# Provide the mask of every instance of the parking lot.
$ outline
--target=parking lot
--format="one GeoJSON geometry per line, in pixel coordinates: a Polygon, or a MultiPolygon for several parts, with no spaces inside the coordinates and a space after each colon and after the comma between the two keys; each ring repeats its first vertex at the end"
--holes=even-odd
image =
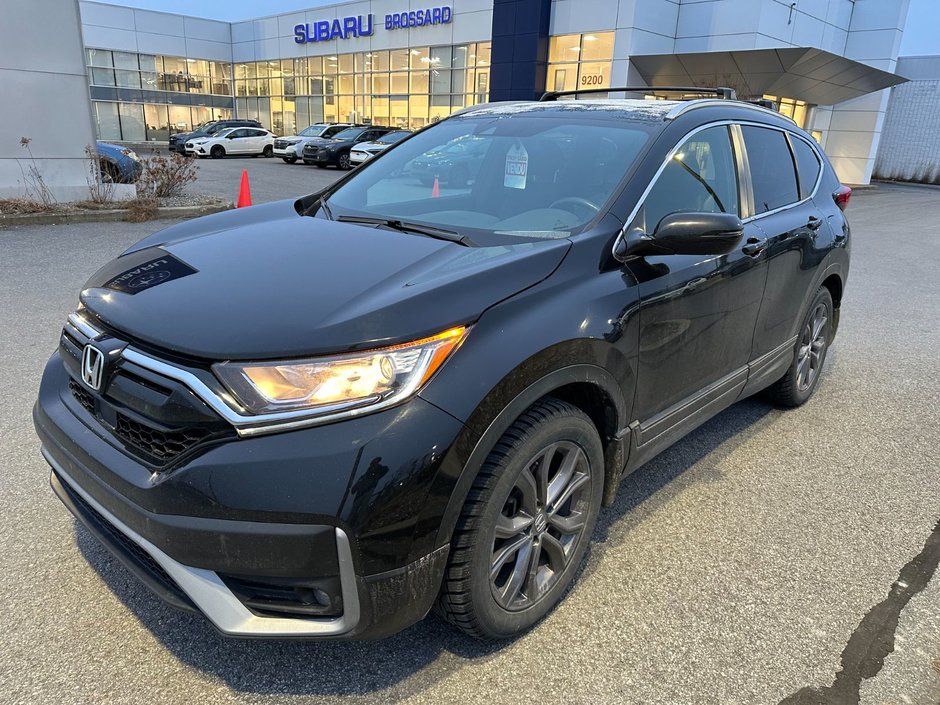
{"type": "MultiPolygon", "coordinates": [[[[940,277],[940,189],[884,185],[856,192],[849,209],[855,242],[841,325],[818,394],[799,410],[781,411],[760,400],[746,400],[727,410],[624,481],[614,507],[603,511],[587,566],[567,600],[532,632],[510,644],[486,645],[465,638],[433,616],[387,641],[353,643],[224,640],[200,617],[174,611],[154,598],[73,519],[51,492],[30,417],[40,374],[83,282],[100,264],[167,222],[22,227],[0,231],[0,393],[0,586],[5,608],[0,615],[0,703],[580,703],[695,704],[940,703],[940,575],[932,575],[940,557],[940,277]]],[[[269,159],[201,160],[197,190],[235,198],[241,169],[248,168],[255,203],[310,192],[341,174],[269,159]]]]}

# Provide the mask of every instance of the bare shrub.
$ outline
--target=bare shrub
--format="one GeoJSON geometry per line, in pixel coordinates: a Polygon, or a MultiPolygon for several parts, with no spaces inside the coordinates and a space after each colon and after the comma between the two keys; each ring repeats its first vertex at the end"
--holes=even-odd
{"type": "Polygon", "coordinates": [[[194,182],[197,177],[198,166],[193,161],[173,151],[169,158],[154,151],[149,158],[143,159],[143,172],[137,183],[137,197],[165,198],[182,195],[187,184],[194,182]]]}
{"type": "Polygon", "coordinates": [[[10,199],[0,199],[0,215],[27,214],[44,212],[49,210],[45,205],[31,198],[14,198],[10,199]]]}
{"type": "Polygon", "coordinates": [[[137,198],[125,202],[127,213],[125,217],[125,221],[132,222],[143,222],[151,220],[157,216],[158,208],[158,202],[156,198],[151,196],[138,196],[137,198]]]}
{"type": "Polygon", "coordinates": [[[90,201],[96,204],[103,205],[112,203],[114,198],[114,179],[110,173],[106,173],[102,166],[101,159],[96,147],[92,145],[86,145],[85,149],[87,169],[86,174],[86,181],[89,189],[90,201]]]}
{"type": "Polygon", "coordinates": [[[38,164],[30,148],[31,138],[23,136],[20,140],[21,147],[25,149],[28,155],[29,163],[25,169],[19,159],[17,163],[23,177],[27,198],[43,204],[47,209],[51,209],[56,204],[56,200],[48,186],[45,182],[38,164]]]}

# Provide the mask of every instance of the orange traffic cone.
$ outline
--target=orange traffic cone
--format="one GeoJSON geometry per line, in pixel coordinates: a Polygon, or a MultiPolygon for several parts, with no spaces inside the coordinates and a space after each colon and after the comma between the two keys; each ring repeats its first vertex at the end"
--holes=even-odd
{"type": "Polygon", "coordinates": [[[252,205],[251,197],[248,174],[247,170],[243,170],[236,207],[239,208],[250,206],[252,205]]]}
{"type": "Polygon", "coordinates": [[[438,198],[440,195],[440,191],[439,180],[437,176],[435,176],[434,179],[431,196],[433,198],[438,198]]]}

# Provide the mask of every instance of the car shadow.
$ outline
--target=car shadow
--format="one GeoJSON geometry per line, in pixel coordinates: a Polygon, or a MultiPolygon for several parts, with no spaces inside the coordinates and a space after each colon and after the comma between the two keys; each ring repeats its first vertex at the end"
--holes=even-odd
{"type": "MultiPolygon", "coordinates": [[[[485,644],[465,636],[433,615],[398,634],[382,641],[346,642],[229,639],[220,635],[203,617],[169,608],[137,581],[79,522],[75,522],[76,543],[85,558],[112,592],[175,657],[193,669],[214,676],[234,691],[259,695],[276,694],[319,696],[368,695],[395,688],[395,700],[413,695],[461,668],[464,661],[492,658],[513,642],[485,644]],[[422,678],[411,678],[421,672],[422,678]]],[[[741,434],[765,420],[774,407],[757,400],[747,400],[734,405],[624,479],[614,505],[602,511],[594,537],[592,552],[584,571],[601,569],[603,553],[640,522],[645,514],[663,506],[690,484],[720,479],[719,460],[745,440],[741,434]],[[692,467],[694,472],[683,478],[692,467]]]]}

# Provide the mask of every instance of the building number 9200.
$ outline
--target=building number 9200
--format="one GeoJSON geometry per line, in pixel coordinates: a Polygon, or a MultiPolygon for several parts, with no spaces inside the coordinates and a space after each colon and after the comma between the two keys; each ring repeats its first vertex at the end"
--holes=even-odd
{"type": "Polygon", "coordinates": [[[604,82],[603,75],[582,75],[580,79],[581,86],[600,86],[604,82]]]}

